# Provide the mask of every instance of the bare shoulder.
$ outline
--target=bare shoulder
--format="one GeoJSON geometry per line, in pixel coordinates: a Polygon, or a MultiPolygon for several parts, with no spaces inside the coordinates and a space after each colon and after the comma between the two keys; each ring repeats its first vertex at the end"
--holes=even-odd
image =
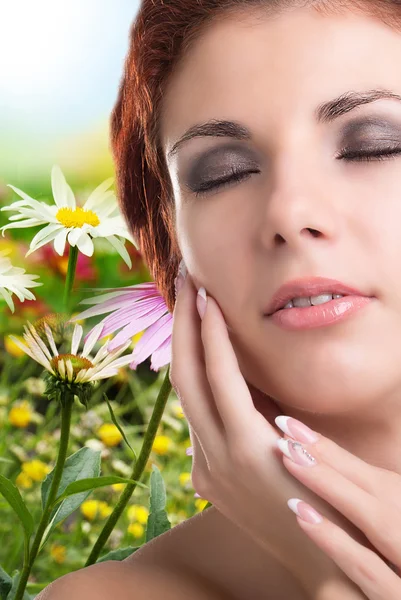
{"type": "Polygon", "coordinates": [[[214,590],[214,595],[209,594],[209,598],[223,598],[227,600],[265,600],[269,598],[276,600],[305,600],[306,596],[299,583],[292,574],[273,553],[264,552],[249,536],[212,506],[188,519],[147,543],[122,562],[126,565],[137,569],[141,565],[160,565],[168,568],[173,572],[188,573],[194,582],[202,581],[204,586],[214,590]]]}
{"type": "Polygon", "coordinates": [[[35,600],[101,600],[112,600],[116,597],[120,600],[159,600],[162,593],[164,600],[185,600],[189,597],[194,600],[231,600],[225,595],[218,594],[216,587],[202,578],[195,577],[190,573],[183,573],[173,569],[155,564],[127,565],[119,561],[108,561],[90,566],[63,576],[56,580],[48,586],[37,596],[35,600]]]}

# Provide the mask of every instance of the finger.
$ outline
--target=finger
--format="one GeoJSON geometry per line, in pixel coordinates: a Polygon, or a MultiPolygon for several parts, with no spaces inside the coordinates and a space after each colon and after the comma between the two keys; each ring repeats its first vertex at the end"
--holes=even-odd
{"type": "Polygon", "coordinates": [[[310,523],[304,520],[311,508],[316,513],[312,507],[299,499],[295,498],[288,501],[288,505],[297,515],[297,522],[312,541],[333,560],[346,575],[362,590],[369,600],[398,600],[401,596],[401,580],[398,573],[394,572],[376,553],[356,541],[342,529],[318,513],[322,520],[318,523],[310,523]]]}
{"type": "Polygon", "coordinates": [[[401,513],[392,505],[370,494],[348,479],[342,474],[318,459],[310,462],[310,466],[304,466],[295,462],[305,460],[306,445],[286,440],[282,451],[288,451],[288,456],[283,456],[283,463],[289,472],[310,489],[336,509],[364,533],[373,546],[379,550],[387,559],[396,564],[401,564],[401,513]]]}
{"type": "Polygon", "coordinates": [[[203,499],[206,492],[205,487],[206,481],[204,481],[204,474],[208,472],[209,466],[207,459],[200,440],[194,430],[189,426],[189,431],[191,442],[192,454],[192,461],[191,478],[194,489],[203,499]]]}
{"type": "Polygon", "coordinates": [[[239,368],[238,361],[234,352],[223,315],[217,303],[212,297],[208,296],[206,311],[202,321],[201,330],[201,335],[204,347],[206,372],[218,410],[225,427],[226,434],[235,444],[242,440],[246,443],[249,439],[249,431],[262,440],[264,447],[268,441],[274,442],[277,437],[277,430],[267,422],[255,408],[248,386],[239,368]]]}
{"type": "Polygon", "coordinates": [[[182,409],[189,424],[202,440],[210,442],[213,447],[217,446],[224,432],[224,427],[212,397],[210,386],[207,379],[203,356],[203,347],[200,332],[200,318],[196,308],[196,290],[188,274],[176,300],[173,317],[173,328],[171,344],[172,348],[172,358],[170,364],[170,380],[181,402],[182,409]]]}
{"type": "MultiPolygon", "coordinates": [[[[313,444],[305,443],[305,440],[296,435],[300,427],[304,427],[303,423],[296,419],[291,417],[286,417],[285,420],[281,419],[282,427],[278,421],[277,425],[288,435],[292,438],[304,443],[304,445],[308,452],[317,452],[321,461],[334,468],[356,484],[371,494],[375,496],[379,497],[381,491],[385,491],[388,485],[394,486],[394,480],[393,473],[387,470],[368,463],[353,454],[340,446],[330,439],[317,432],[312,430],[317,437],[317,441],[313,444]]],[[[400,497],[399,506],[401,510],[401,480],[400,482],[398,493],[394,494],[396,498],[400,497]]]]}

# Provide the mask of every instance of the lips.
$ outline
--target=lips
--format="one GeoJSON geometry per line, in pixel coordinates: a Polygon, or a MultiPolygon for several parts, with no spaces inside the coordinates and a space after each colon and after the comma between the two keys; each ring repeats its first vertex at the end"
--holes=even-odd
{"type": "Polygon", "coordinates": [[[313,277],[311,278],[306,278],[289,281],[279,288],[264,312],[265,316],[270,316],[275,312],[281,309],[292,299],[298,297],[305,297],[316,296],[324,293],[358,296],[368,297],[368,295],[358,289],[345,284],[337,280],[320,277],[313,277]]]}

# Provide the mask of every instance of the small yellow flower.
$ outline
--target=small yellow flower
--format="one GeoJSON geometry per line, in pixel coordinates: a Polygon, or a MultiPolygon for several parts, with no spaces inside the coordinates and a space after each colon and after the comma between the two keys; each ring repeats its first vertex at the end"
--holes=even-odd
{"type": "Polygon", "coordinates": [[[25,428],[31,421],[32,415],[32,411],[30,403],[25,400],[21,402],[14,404],[9,413],[9,421],[13,426],[21,428],[25,428]]]}
{"type": "Polygon", "coordinates": [[[115,483],[117,484],[112,484],[112,486],[111,486],[113,490],[118,492],[123,490],[123,489],[125,486],[125,484],[121,483],[115,483]]]}
{"type": "Polygon", "coordinates": [[[81,512],[84,516],[86,518],[91,521],[94,520],[97,515],[98,511],[98,501],[96,500],[88,500],[84,502],[83,502],[80,507],[81,512]]]}
{"type": "Polygon", "coordinates": [[[183,412],[182,407],[180,403],[173,403],[172,406],[172,411],[174,415],[178,418],[183,419],[185,418],[185,416],[183,412]]]}
{"type": "Polygon", "coordinates": [[[45,477],[52,469],[42,461],[36,459],[31,461],[22,463],[22,471],[34,481],[42,481],[45,477]]]}
{"type": "Polygon", "coordinates": [[[192,486],[192,482],[191,473],[189,472],[182,472],[179,476],[179,481],[181,485],[187,489],[191,487],[192,486]]]}
{"type": "Polygon", "coordinates": [[[152,449],[156,454],[163,455],[167,454],[172,444],[172,440],[167,436],[163,435],[157,435],[154,440],[153,446],[152,449]]]}
{"type": "Polygon", "coordinates": [[[208,502],[208,500],[206,499],[196,499],[195,501],[195,505],[199,512],[203,511],[203,510],[208,502]]]}
{"type": "Polygon", "coordinates": [[[128,526],[127,531],[136,538],[140,538],[143,536],[144,532],[144,528],[141,524],[137,523],[132,523],[128,526]]]}
{"type": "Polygon", "coordinates": [[[66,547],[62,545],[56,544],[52,544],[51,548],[50,549],[50,555],[56,563],[62,564],[65,560],[66,551],[66,547]]]}
{"type": "Polygon", "coordinates": [[[20,472],[15,481],[18,488],[19,487],[25,489],[29,489],[33,484],[32,480],[28,475],[23,472],[20,472]]]}
{"type": "MultiPolygon", "coordinates": [[[[17,358],[24,355],[25,353],[12,339],[8,334],[4,338],[4,346],[7,352],[12,356],[17,358]]],[[[13,336],[15,337],[22,342],[24,342],[24,338],[21,336],[17,335],[13,336]]]]}
{"type": "Polygon", "coordinates": [[[131,521],[136,521],[143,525],[147,523],[149,512],[146,507],[139,505],[135,504],[128,507],[127,512],[128,519],[131,521]]]}
{"type": "Polygon", "coordinates": [[[106,446],[110,447],[115,446],[119,444],[123,438],[120,432],[117,427],[113,424],[104,424],[98,429],[97,433],[101,440],[106,446]]]}
{"type": "Polygon", "coordinates": [[[98,506],[98,510],[100,518],[107,518],[111,513],[113,509],[107,503],[103,501],[100,501],[98,506]]]}

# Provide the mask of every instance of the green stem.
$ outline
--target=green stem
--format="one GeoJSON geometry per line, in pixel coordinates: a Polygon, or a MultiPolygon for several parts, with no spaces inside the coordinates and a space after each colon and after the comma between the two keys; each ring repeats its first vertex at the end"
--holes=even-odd
{"type": "MultiPolygon", "coordinates": [[[[172,387],[169,377],[170,365],[169,365],[163,382],[158,395],[139,455],[132,472],[131,478],[139,482],[149,458],[161,419],[172,387]]],[[[113,511],[106,522],[84,566],[86,567],[95,563],[99,557],[100,553],[132,495],[137,484],[126,484],[125,488],[118,501],[113,511]]]]}
{"type": "Polygon", "coordinates": [[[63,302],[64,306],[64,310],[68,311],[69,307],[70,297],[74,281],[77,262],[78,254],[78,246],[70,246],[69,251],[68,269],[65,284],[64,297],[63,302]]]}
{"type": "Polygon", "coordinates": [[[69,391],[65,390],[63,396],[61,403],[61,426],[60,441],[57,459],[53,474],[53,478],[46,503],[38,527],[32,546],[28,554],[28,560],[25,559],[19,583],[14,600],[21,600],[23,597],[28,578],[39,549],[42,538],[48,524],[52,509],[52,505],[56,499],[58,490],[62,476],[64,464],[66,459],[67,453],[70,429],[73,398],[69,391]]]}

